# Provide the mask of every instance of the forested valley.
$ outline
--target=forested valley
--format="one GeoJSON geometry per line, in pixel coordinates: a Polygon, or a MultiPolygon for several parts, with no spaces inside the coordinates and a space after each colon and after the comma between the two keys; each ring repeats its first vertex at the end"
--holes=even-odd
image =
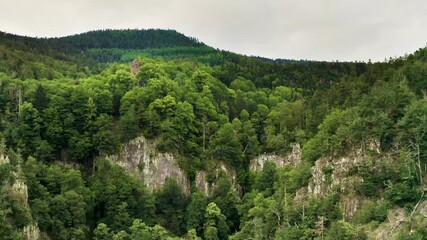
{"type": "Polygon", "coordinates": [[[237,240],[243,239],[427,239],[427,47],[410,54],[377,62],[328,62],[301,60],[273,59],[241,55],[216,49],[174,30],[101,30],[60,38],[34,38],[0,33],[0,240],[25,239],[94,239],[98,240],[175,239],[237,240]],[[141,136],[154,145],[156,153],[172,155],[190,183],[186,192],[174,177],[166,178],[161,188],[150,188],[137,173],[149,170],[141,162],[132,173],[109,157],[122,153],[129,142],[141,136]],[[254,160],[262,156],[286,157],[297,147],[300,151],[300,160],[294,164],[279,164],[266,160],[259,169],[253,167],[254,160]],[[196,185],[200,171],[207,172],[207,181],[212,191],[203,191],[196,185]],[[218,164],[233,171],[233,177],[226,173],[213,171],[218,164]]]}

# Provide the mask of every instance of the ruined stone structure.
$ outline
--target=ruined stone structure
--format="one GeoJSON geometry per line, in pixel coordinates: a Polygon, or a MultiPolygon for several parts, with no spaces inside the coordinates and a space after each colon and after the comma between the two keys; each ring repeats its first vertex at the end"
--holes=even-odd
{"type": "Polygon", "coordinates": [[[135,59],[135,61],[134,59],[131,65],[131,72],[134,76],[135,75],[139,72],[140,65],[139,62],[135,59]]]}

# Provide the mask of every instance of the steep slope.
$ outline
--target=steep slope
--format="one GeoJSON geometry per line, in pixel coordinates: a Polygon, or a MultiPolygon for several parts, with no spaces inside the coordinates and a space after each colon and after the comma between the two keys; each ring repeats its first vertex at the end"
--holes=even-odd
{"type": "Polygon", "coordinates": [[[15,155],[13,160],[16,162],[11,163],[9,156],[2,151],[5,149],[0,149],[0,171],[2,175],[0,185],[1,200],[0,201],[0,221],[1,225],[0,238],[18,238],[22,237],[26,239],[32,239],[37,240],[41,239],[37,221],[32,218],[28,198],[28,188],[24,174],[21,168],[21,159],[15,155]]]}
{"type": "Polygon", "coordinates": [[[151,30],[108,30],[55,39],[37,39],[2,34],[0,41],[0,137],[12,161],[20,158],[21,168],[1,167],[3,189],[13,193],[13,172],[19,173],[17,189],[20,201],[0,199],[3,225],[0,235],[21,234],[26,224],[37,220],[41,235],[54,239],[111,239],[166,238],[174,235],[189,239],[200,237],[216,239],[360,239],[384,235],[384,229],[391,226],[395,229],[389,237],[401,240],[405,235],[422,240],[427,234],[424,228],[427,140],[427,103],[425,96],[427,77],[426,49],[422,49],[411,55],[379,63],[351,63],[272,60],[245,56],[213,49],[173,31],[151,30]],[[26,197],[23,182],[29,191],[26,197]]]}

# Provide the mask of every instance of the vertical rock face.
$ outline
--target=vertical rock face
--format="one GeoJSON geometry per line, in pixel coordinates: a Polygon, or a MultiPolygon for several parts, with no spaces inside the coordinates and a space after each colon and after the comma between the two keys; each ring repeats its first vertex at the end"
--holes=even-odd
{"type": "MultiPolygon", "coordinates": [[[[155,144],[145,138],[140,136],[125,144],[122,150],[119,154],[105,157],[109,160],[121,166],[128,172],[133,174],[142,179],[150,190],[154,190],[161,189],[165,182],[166,178],[171,178],[177,181],[184,193],[190,193],[190,182],[185,172],[180,168],[176,157],[169,153],[159,153],[156,149],[155,144]]],[[[207,195],[210,195],[215,187],[215,182],[222,176],[229,179],[237,193],[241,190],[237,180],[237,176],[236,172],[233,168],[226,166],[223,162],[216,161],[216,164],[206,171],[200,171],[196,172],[195,180],[195,184],[199,190],[203,192],[207,195]]],[[[251,161],[251,170],[256,171],[261,171],[266,161],[274,161],[279,166],[289,165],[294,166],[298,165],[301,160],[301,149],[299,144],[296,144],[290,154],[283,156],[268,154],[263,154],[251,161]]]]}
{"type": "Polygon", "coordinates": [[[345,217],[351,218],[360,207],[365,199],[356,192],[355,186],[364,181],[359,175],[350,173],[351,169],[366,160],[364,152],[366,150],[378,153],[380,152],[378,143],[374,141],[368,143],[360,149],[356,149],[343,157],[323,157],[317,160],[312,168],[312,177],[307,188],[301,189],[298,191],[294,201],[303,201],[310,196],[325,196],[333,193],[339,190],[341,193],[339,203],[345,217]]]}
{"type": "Polygon", "coordinates": [[[361,157],[355,156],[346,156],[348,157],[336,158],[321,158],[316,161],[312,169],[312,180],[308,186],[308,193],[313,193],[311,194],[322,196],[330,194],[334,186],[339,186],[341,191],[348,189],[356,179],[353,179],[353,177],[348,176],[351,168],[359,163],[363,160],[361,157]]]}
{"type": "Polygon", "coordinates": [[[5,164],[9,163],[9,159],[8,156],[4,155],[5,154],[0,153],[0,164],[5,164]]]}
{"type": "MultiPolygon", "coordinates": [[[[14,180],[13,184],[9,185],[11,191],[15,193],[19,197],[20,201],[29,212],[28,195],[28,188],[25,182],[25,179],[21,170],[19,164],[14,172],[13,170],[14,180]]],[[[25,239],[38,240],[40,239],[40,231],[38,227],[37,222],[33,220],[32,223],[24,227],[22,230],[23,235],[25,239]]],[[[0,153],[0,164],[7,164],[10,162],[8,157],[2,153],[0,153]]]]}
{"type": "Polygon", "coordinates": [[[142,136],[128,142],[124,147],[120,154],[116,155],[108,156],[107,159],[121,166],[128,171],[136,175],[142,179],[150,190],[161,189],[167,178],[171,178],[177,181],[177,182],[185,193],[189,193],[190,189],[190,184],[186,174],[179,166],[178,161],[172,154],[166,153],[160,153],[156,150],[155,145],[143,137],[142,136]]]}
{"type": "Polygon", "coordinates": [[[290,165],[294,167],[296,167],[301,161],[301,149],[300,144],[295,144],[293,147],[292,152],[289,154],[284,156],[272,154],[263,154],[259,156],[251,161],[250,169],[257,172],[262,170],[265,163],[269,161],[274,162],[275,162],[278,167],[280,167],[286,165],[290,165]]]}
{"type": "MultiPolygon", "coordinates": [[[[411,225],[411,229],[415,226],[427,226],[427,201],[421,201],[413,211],[409,214],[402,208],[397,208],[393,209],[388,213],[387,220],[380,224],[378,227],[367,232],[368,239],[398,239],[400,233],[408,230],[406,229],[409,223],[411,225]]],[[[410,230],[411,232],[414,230],[410,230]]]]}
{"type": "MultiPolygon", "coordinates": [[[[190,190],[190,182],[186,174],[179,166],[178,159],[169,153],[159,153],[156,149],[155,144],[141,136],[125,144],[120,154],[105,157],[109,160],[121,166],[128,172],[142,179],[148,188],[153,191],[162,188],[167,178],[175,179],[185,194],[189,194],[190,190]]],[[[195,183],[199,190],[208,195],[212,192],[215,186],[215,181],[221,176],[225,176],[230,180],[236,191],[240,191],[240,188],[237,182],[237,175],[234,169],[228,167],[223,163],[219,163],[208,171],[198,171],[196,174],[195,183]]]]}
{"type": "Polygon", "coordinates": [[[26,239],[31,240],[37,240],[41,239],[40,235],[40,231],[37,225],[38,224],[32,224],[24,227],[23,232],[26,239]]]}
{"type": "Polygon", "coordinates": [[[240,192],[242,190],[241,189],[237,181],[237,175],[234,169],[229,168],[225,164],[221,162],[216,166],[209,171],[199,171],[197,172],[195,182],[197,187],[200,191],[205,193],[205,195],[210,195],[215,188],[216,185],[215,180],[217,180],[220,176],[224,176],[228,178],[230,180],[233,187],[236,192],[240,192]]]}
{"type": "Polygon", "coordinates": [[[306,197],[307,195],[324,196],[331,194],[339,190],[342,193],[340,199],[340,206],[345,217],[352,217],[356,211],[361,205],[364,199],[360,198],[353,187],[358,183],[363,181],[362,177],[350,175],[349,173],[352,167],[363,161],[363,158],[359,156],[345,156],[347,157],[335,158],[321,158],[315,162],[315,166],[312,167],[312,178],[307,189],[306,196],[298,196],[301,197],[306,197]]]}

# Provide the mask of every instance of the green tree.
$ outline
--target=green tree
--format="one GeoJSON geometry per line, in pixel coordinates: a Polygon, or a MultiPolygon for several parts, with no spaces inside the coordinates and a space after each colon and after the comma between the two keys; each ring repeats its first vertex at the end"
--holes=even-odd
{"type": "Polygon", "coordinates": [[[94,240],[112,240],[113,238],[111,231],[107,225],[103,223],[100,223],[96,228],[94,231],[94,240]]]}
{"type": "Polygon", "coordinates": [[[267,197],[271,196],[274,192],[273,184],[277,181],[277,176],[276,165],[274,162],[268,161],[264,164],[262,171],[258,175],[255,181],[254,188],[260,192],[263,192],[266,197],[267,197]]]}
{"type": "Polygon", "coordinates": [[[173,233],[178,235],[182,235],[186,232],[185,221],[185,211],[187,207],[187,200],[181,189],[176,182],[172,179],[168,178],[165,182],[162,191],[157,194],[156,199],[156,211],[159,218],[159,223],[164,226],[168,229],[173,233]]]}
{"type": "Polygon", "coordinates": [[[189,203],[187,207],[186,215],[187,223],[187,230],[191,230],[192,229],[196,230],[196,231],[199,236],[203,235],[203,234],[204,212],[207,206],[207,200],[203,193],[198,191],[194,192],[190,195],[189,203]]]}
{"type": "Polygon", "coordinates": [[[226,239],[229,233],[229,229],[226,223],[226,217],[222,214],[220,209],[215,203],[211,202],[212,203],[209,203],[206,209],[205,215],[204,232],[205,239],[209,239],[213,240],[218,239],[222,239],[220,240],[226,239]]]}
{"type": "Polygon", "coordinates": [[[41,112],[48,107],[49,103],[49,100],[46,89],[40,84],[38,84],[37,87],[35,94],[33,106],[40,112],[41,112]]]}
{"type": "Polygon", "coordinates": [[[425,169],[427,165],[427,99],[423,99],[414,102],[407,107],[404,117],[398,122],[398,126],[401,130],[400,131],[400,138],[404,143],[410,149],[413,154],[416,161],[416,165],[418,169],[418,178],[421,186],[423,183],[423,169],[425,169]]]}
{"type": "Polygon", "coordinates": [[[22,153],[24,157],[28,157],[30,155],[35,152],[36,146],[40,137],[40,129],[41,119],[37,110],[33,107],[31,103],[26,102],[21,105],[18,119],[17,124],[18,148],[22,149],[22,153]]]}
{"type": "Polygon", "coordinates": [[[107,77],[107,80],[111,87],[111,91],[113,96],[113,109],[115,114],[118,115],[120,106],[120,101],[124,94],[134,86],[135,86],[136,82],[135,78],[130,72],[130,71],[123,69],[117,69],[115,72],[107,77]]]}
{"type": "Polygon", "coordinates": [[[120,126],[122,134],[122,140],[124,141],[128,141],[131,139],[135,138],[138,134],[138,123],[134,105],[131,105],[125,114],[120,119],[120,126]]]}
{"type": "Polygon", "coordinates": [[[231,232],[233,232],[237,230],[239,226],[239,218],[238,214],[237,207],[239,200],[236,193],[233,188],[229,179],[225,178],[221,178],[217,181],[217,185],[213,192],[211,197],[211,201],[215,203],[221,210],[221,211],[226,217],[226,222],[231,232]]]}
{"type": "Polygon", "coordinates": [[[147,224],[153,224],[155,207],[153,197],[141,182],[127,174],[124,169],[117,165],[112,165],[106,160],[99,159],[94,165],[97,170],[90,183],[90,187],[94,194],[94,218],[99,221],[107,224],[113,231],[118,232],[131,225],[131,221],[136,218],[140,219],[144,219],[147,224]]]}
{"type": "Polygon", "coordinates": [[[217,135],[212,144],[213,147],[212,152],[214,157],[218,159],[226,161],[230,165],[236,167],[240,167],[242,163],[243,157],[242,148],[235,134],[234,129],[232,124],[226,123],[218,130],[217,135]]]}

